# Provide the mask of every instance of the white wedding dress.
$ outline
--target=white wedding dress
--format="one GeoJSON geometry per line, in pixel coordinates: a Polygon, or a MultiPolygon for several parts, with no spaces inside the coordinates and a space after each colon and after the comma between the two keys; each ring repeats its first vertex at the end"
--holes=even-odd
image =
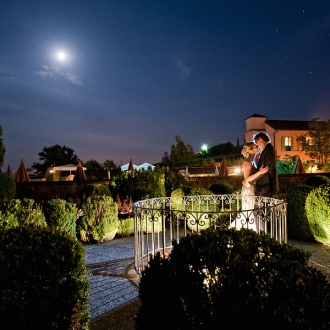
{"type": "Polygon", "coordinates": [[[242,209],[241,207],[242,212],[238,213],[236,218],[230,225],[230,227],[234,227],[237,229],[246,228],[251,229],[255,231],[257,231],[255,215],[254,214],[254,210],[255,198],[254,200],[255,192],[255,185],[251,185],[248,187],[242,187],[242,193],[241,191],[242,201],[242,209]]]}

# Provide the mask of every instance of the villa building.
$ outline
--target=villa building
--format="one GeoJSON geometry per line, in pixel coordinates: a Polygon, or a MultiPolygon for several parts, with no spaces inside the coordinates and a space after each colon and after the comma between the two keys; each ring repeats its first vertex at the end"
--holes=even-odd
{"type": "Polygon", "coordinates": [[[277,156],[281,159],[286,158],[286,156],[299,156],[302,161],[308,161],[312,159],[303,151],[302,152],[297,141],[298,137],[307,133],[309,129],[308,125],[309,121],[276,120],[270,120],[265,116],[257,114],[253,114],[253,115],[245,119],[246,124],[245,141],[252,141],[254,134],[260,131],[264,131],[267,132],[271,139],[271,143],[274,147],[277,153],[277,156]]]}

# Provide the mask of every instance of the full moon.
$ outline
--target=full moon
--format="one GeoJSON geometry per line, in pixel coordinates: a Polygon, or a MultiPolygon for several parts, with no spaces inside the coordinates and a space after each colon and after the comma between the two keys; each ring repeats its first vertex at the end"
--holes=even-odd
{"type": "Polygon", "coordinates": [[[62,52],[60,52],[59,54],[58,52],[58,57],[60,60],[64,60],[65,56],[66,55],[62,52]]]}

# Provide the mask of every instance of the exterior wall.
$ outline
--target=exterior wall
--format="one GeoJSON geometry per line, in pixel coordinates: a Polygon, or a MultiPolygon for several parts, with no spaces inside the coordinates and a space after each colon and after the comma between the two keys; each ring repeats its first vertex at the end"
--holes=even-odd
{"type": "Polygon", "coordinates": [[[245,120],[246,124],[245,141],[246,142],[252,141],[253,139],[253,135],[258,132],[260,131],[264,131],[265,129],[265,122],[267,118],[265,117],[250,117],[245,120]]]}
{"type": "Polygon", "coordinates": [[[268,119],[265,117],[250,117],[245,120],[246,124],[245,141],[247,142],[253,140],[253,135],[260,131],[264,131],[268,133],[271,139],[271,143],[274,147],[276,149],[277,155],[281,160],[287,156],[285,155],[294,156],[299,156],[302,161],[308,161],[312,159],[304,152],[300,151],[299,146],[297,142],[297,137],[306,133],[308,131],[286,130],[276,130],[264,122],[268,119]],[[282,150],[282,137],[293,137],[293,149],[289,151],[290,150],[282,150]]]}
{"type": "Polygon", "coordinates": [[[266,123],[265,128],[265,130],[269,135],[271,139],[271,143],[274,147],[277,153],[277,156],[281,159],[285,158],[287,155],[292,156],[296,156],[298,155],[301,159],[303,161],[311,160],[311,158],[304,152],[300,150],[297,140],[298,137],[302,135],[308,133],[305,131],[299,131],[293,130],[295,131],[283,130],[279,130],[277,131],[268,125],[266,123]],[[285,137],[292,137],[293,139],[293,145],[292,150],[282,150],[282,138],[285,137]]]}

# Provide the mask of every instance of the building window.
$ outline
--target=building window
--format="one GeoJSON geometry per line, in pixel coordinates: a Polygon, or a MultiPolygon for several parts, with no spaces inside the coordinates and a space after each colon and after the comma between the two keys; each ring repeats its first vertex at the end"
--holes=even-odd
{"type": "Polygon", "coordinates": [[[282,137],[281,146],[282,144],[282,151],[292,151],[293,149],[293,138],[291,137],[282,137]]]}

